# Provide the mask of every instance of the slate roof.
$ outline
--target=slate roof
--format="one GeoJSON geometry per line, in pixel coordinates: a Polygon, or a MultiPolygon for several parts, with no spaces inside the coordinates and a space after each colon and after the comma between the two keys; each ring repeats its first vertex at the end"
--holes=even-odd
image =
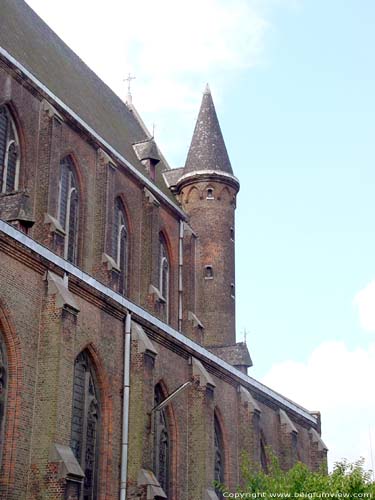
{"type": "MultiPolygon", "coordinates": [[[[125,158],[144,175],[148,175],[138,159],[132,147],[133,143],[150,139],[132,111],[49,27],[23,0],[1,0],[0,7],[0,45],[28,70],[125,158]]],[[[175,202],[176,201],[166,185],[161,172],[169,168],[162,160],[159,165],[156,182],[157,186],[175,202]]]]}
{"type": "Polygon", "coordinates": [[[244,342],[240,342],[233,345],[225,346],[217,346],[207,347],[207,349],[228,363],[234,366],[245,366],[250,367],[253,365],[247,346],[244,342]]]}
{"type": "Polygon", "coordinates": [[[215,108],[210,90],[207,84],[203,97],[194,132],[184,169],[184,174],[196,171],[213,170],[222,171],[233,175],[233,172],[221,130],[215,108]]]}

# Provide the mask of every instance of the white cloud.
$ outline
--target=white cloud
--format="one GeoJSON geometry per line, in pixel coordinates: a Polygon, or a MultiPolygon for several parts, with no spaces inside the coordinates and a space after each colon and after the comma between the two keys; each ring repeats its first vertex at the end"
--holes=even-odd
{"type": "Polygon", "coordinates": [[[103,1],[91,0],[89,10],[87,3],[68,0],[61,2],[46,2],[42,0],[28,0],[28,2],[43,18],[114,91],[125,99],[127,86],[123,81],[129,71],[136,75],[136,81],[132,83],[133,101],[149,126],[155,121],[157,137],[167,155],[180,156],[182,161],[191,135],[202,92],[207,81],[212,83],[216,104],[220,101],[219,87],[222,91],[243,70],[251,67],[258,63],[262,54],[268,22],[265,18],[264,9],[257,0],[194,0],[179,2],[175,0],[141,0],[134,2],[119,0],[107,0],[103,9],[103,1]]]}
{"type": "Polygon", "coordinates": [[[367,349],[359,348],[350,351],[344,342],[327,341],[318,346],[311,354],[307,362],[303,363],[289,361],[273,366],[263,379],[264,383],[311,410],[319,410],[322,414],[322,422],[323,438],[329,449],[329,459],[331,466],[335,461],[345,458],[356,460],[362,456],[366,459],[366,466],[371,469],[369,430],[371,426],[373,448],[375,452],[375,393],[373,386],[375,379],[375,343],[371,343],[367,349]]]}
{"type": "Polygon", "coordinates": [[[355,297],[353,303],[358,308],[359,318],[361,326],[365,331],[375,333],[375,280],[370,282],[367,286],[358,292],[355,297]]]}

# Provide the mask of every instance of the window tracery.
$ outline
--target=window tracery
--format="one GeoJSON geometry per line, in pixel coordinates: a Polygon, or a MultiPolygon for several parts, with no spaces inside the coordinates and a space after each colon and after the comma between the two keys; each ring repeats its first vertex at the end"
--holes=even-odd
{"type": "Polygon", "coordinates": [[[117,197],[115,204],[115,208],[113,232],[113,255],[115,258],[117,266],[120,270],[119,285],[119,293],[125,294],[127,289],[128,267],[128,230],[126,220],[125,211],[121,200],[117,197]]]}
{"type": "Polygon", "coordinates": [[[165,303],[166,321],[168,321],[169,301],[169,282],[170,278],[169,274],[170,270],[169,260],[166,246],[165,242],[161,236],[160,241],[160,251],[159,274],[159,289],[165,303]]]}
{"type": "Polygon", "coordinates": [[[1,462],[2,450],[4,442],[5,421],[6,411],[7,392],[8,378],[8,369],[6,351],[6,347],[0,330],[0,464],[1,462]]]}
{"type": "MultiPolygon", "coordinates": [[[[170,475],[170,443],[167,416],[164,408],[161,410],[155,412],[154,446],[154,473],[158,480],[160,485],[167,496],[169,495],[170,475]]],[[[164,399],[164,395],[159,383],[155,388],[155,406],[162,402],[164,399]]]]}
{"type": "MultiPolygon", "coordinates": [[[[214,480],[221,484],[224,484],[224,454],[223,439],[221,430],[219,422],[217,417],[215,414],[214,419],[214,480]]],[[[217,495],[219,499],[223,498],[222,494],[218,488],[215,489],[217,495]]]]}
{"type": "Polygon", "coordinates": [[[15,124],[7,107],[4,105],[0,107],[0,193],[9,193],[18,190],[19,174],[19,142],[15,124]]]}
{"type": "Polygon", "coordinates": [[[61,226],[65,231],[64,254],[64,258],[76,265],[77,261],[78,234],[79,216],[79,196],[78,187],[71,158],[67,155],[60,163],[59,199],[58,218],[61,226]]]}
{"type": "Polygon", "coordinates": [[[84,351],[76,359],[74,370],[73,393],[72,425],[71,428],[71,448],[85,475],[83,486],[81,490],[80,500],[96,500],[97,496],[99,447],[100,408],[94,373],[88,354],[84,351]]]}

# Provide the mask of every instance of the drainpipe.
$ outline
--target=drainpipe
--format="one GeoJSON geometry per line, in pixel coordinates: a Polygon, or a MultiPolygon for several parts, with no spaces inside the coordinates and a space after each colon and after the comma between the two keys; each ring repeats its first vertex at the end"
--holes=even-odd
{"type": "Polygon", "coordinates": [[[183,264],[183,248],[184,226],[184,221],[180,220],[179,243],[179,256],[178,279],[178,331],[182,332],[182,308],[183,302],[182,304],[183,294],[182,276],[183,264]]]}
{"type": "Polygon", "coordinates": [[[128,453],[129,415],[130,378],[130,361],[131,339],[131,314],[128,312],[125,319],[124,338],[124,355],[123,364],[124,368],[123,377],[123,402],[122,425],[121,464],[120,500],[126,500],[128,453]]]}

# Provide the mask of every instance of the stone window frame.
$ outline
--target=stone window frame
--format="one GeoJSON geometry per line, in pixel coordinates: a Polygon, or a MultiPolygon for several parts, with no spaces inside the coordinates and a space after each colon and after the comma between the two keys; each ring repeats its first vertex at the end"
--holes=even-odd
{"type": "Polygon", "coordinates": [[[0,194],[6,194],[18,191],[19,187],[20,165],[21,156],[20,153],[20,142],[18,133],[16,123],[9,108],[6,104],[0,105],[0,142],[0,154],[0,194]],[[9,151],[12,146],[14,146],[16,158],[14,168],[14,179],[12,187],[8,189],[9,151]],[[4,126],[6,128],[1,138],[1,119],[4,115],[7,122],[4,126]]]}
{"type": "Polygon", "coordinates": [[[129,227],[125,208],[122,199],[118,196],[115,201],[114,221],[113,230],[113,245],[112,252],[117,266],[120,271],[119,282],[119,293],[126,295],[128,287],[129,263],[129,227]]]}
{"type": "Polygon", "coordinates": [[[159,289],[161,296],[161,298],[165,306],[166,318],[166,322],[170,321],[169,320],[170,294],[170,260],[166,240],[163,234],[161,232],[159,239],[159,289]]]}
{"type": "Polygon", "coordinates": [[[230,286],[230,290],[231,298],[234,299],[235,299],[235,284],[232,282],[230,286]]]}
{"type": "Polygon", "coordinates": [[[206,199],[209,200],[213,200],[215,199],[214,192],[214,188],[211,186],[207,186],[206,191],[206,199]]]}
{"type": "Polygon", "coordinates": [[[87,350],[82,350],[75,359],[74,367],[72,405],[71,436],[71,448],[85,475],[80,494],[80,500],[82,500],[88,491],[91,499],[96,500],[99,498],[99,487],[100,455],[99,450],[100,446],[101,422],[102,424],[99,387],[92,360],[87,350]],[[94,462],[92,468],[88,469],[87,458],[90,446],[94,449],[91,458],[94,462]],[[84,376],[80,383],[80,379],[78,371],[78,365],[81,365],[84,376]],[[94,433],[93,443],[88,442],[90,438],[94,433]],[[79,398],[82,395],[82,404],[80,409],[79,398]],[[83,393],[79,394],[83,381],[83,393]]]}
{"type": "Polygon", "coordinates": [[[8,364],[7,351],[4,337],[0,328],[0,465],[1,467],[5,436],[5,428],[7,408],[8,384],[8,364]]]}
{"type": "MultiPolygon", "coordinates": [[[[214,480],[220,482],[218,483],[224,484],[225,480],[225,455],[224,436],[222,427],[219,416],[215,410],[214,415],[214,455],[214,480]]],[[[223,498],[222,492],[217,488],[215,490],[219,500],[223,498]]]]}
{"type": "Polygon", "coordinates": [[[59,189],[58,194],[58,219],[64,231],[64,249],[63,258],[76,265],[78,261],[78,239],[80,228],[80,192],[75,165],[71,155],[65,155],[60,161],[59,189]],[[71,234],[72,226],[72,200],[76,203],[74,211],[74,221],[73,234],[71,234]],[[62,203],[63,187],[64,182],[68,183],[64,189],[66,192],[66,200],[64,200],[64,212],[62,211],[63,207],[62,203]],[[64,179],[65,171],[68,178],[64,179]]]}
{"type": "MultiPolygon", "coordinates": [[[[165,494],[168,496],[171,494],[171,473],[172,465],[170,424],[167,409],[163,407],[163,409],[155,412],[154,419],[154,432],[153,455],[153,470],[158,481],[165,494]],[[166,462],[160,468],[161,458],[166,462]]],[[[166,394],[161,383],[159,381],[154,388],[154,402],[155,406],[163,401],[167,395],[166,394]]]]}
{"type": "Polygon", "coordinates": [[[205,280],[210,280],[214,279],[213,266],[210,264],[204,266],[204,276],[205,280]]]}

